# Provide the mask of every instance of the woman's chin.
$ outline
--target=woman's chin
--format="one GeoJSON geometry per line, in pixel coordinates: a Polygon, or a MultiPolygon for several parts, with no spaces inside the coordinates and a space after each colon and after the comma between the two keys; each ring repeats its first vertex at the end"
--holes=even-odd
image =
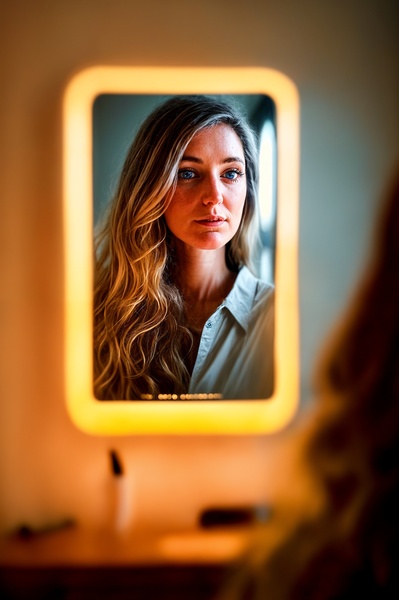
{"type": "Polygon", "coordinates": [[[230,239],[225,236],[220,235],[218,232],[210,232],[206,235],[201,237],[201,239],[193,246],[201,250],[218,250],[224,248],[230,239]]]}
{"type": "Polygon", "coordinates": [[[234,237],[218,231],[207,231],[207,232],[194,236],[184,236],[178,237],[174,234],[175,244],[177,246],[188,251],[196,250],[213,251],[224,249],[228,242],[234,237]]]}

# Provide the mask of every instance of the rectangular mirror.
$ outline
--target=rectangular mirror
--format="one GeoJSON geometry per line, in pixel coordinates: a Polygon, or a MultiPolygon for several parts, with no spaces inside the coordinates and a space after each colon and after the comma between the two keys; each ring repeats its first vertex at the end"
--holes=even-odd
{"type": "MultiPolygon", "coordinates": [[[[192,69],[96,67],[77,74],[67,87],[64,100],[64,221],[65,227],[66,309],[66,394],[69,413],[76,425],[85,431],[98,434],[159,433],[249,433],[273,431],[287,423],[295,411],[298,399],[297,229],[298,225],[299,110],[297,89],[283,74],[265,69],[192,69]],[[100,222],[115,191],[126,153],[143,119],[159,105],[172,97],[202,94],[235,106],[257,134],[259,149],[259,248],[255,258],[254,271],[265,286],[275,286],[274,340],[272,346],[274,368],[270,390],[263,393],[263,387],[241,388],[238,397],[235,392],[236,372],[232,378],[233,386],[222,394],[219,383],[177,394],[167,390],[155,394],[143,394],[132,403],[118,399],[99,403],[93,391],[93,230],[100,222]]],[[[260,332],[259,347],[270,345],[270,339],[260,332]]],[[[232,361],[228,371],[233,372],[236,361],[232,361]]],[[[236,177],[229,170],[228,177],[236,177]]]]}

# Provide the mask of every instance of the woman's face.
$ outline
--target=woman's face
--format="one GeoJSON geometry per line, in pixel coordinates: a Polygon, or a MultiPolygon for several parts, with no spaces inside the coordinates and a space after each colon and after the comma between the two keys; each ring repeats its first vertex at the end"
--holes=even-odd
{"type": "Polygon", "coordinates": [[[165,213],[167,226],[175,237],[188,246],[200,249],[217,249],[226,245],[237,232],[241,219],[247,190],[244,153],[241,141],[233,129],[224,123],[199,131],[187,146],[179,166],[176,190],[165,213]]]}

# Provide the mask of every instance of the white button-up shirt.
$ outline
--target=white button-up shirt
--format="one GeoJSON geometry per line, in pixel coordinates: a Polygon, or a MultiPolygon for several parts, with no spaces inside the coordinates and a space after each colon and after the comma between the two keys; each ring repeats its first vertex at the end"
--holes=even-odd
{"type": "Polygon", "coordinates": [[[189,387],[189,394],[221,394],[224,399],[258,399],[270,397],[273,391],[274,287],[256,278],[245,266],[240,269],[233,287],[228,296],[205,323],[201,336],[198,352],[189,387]]]}

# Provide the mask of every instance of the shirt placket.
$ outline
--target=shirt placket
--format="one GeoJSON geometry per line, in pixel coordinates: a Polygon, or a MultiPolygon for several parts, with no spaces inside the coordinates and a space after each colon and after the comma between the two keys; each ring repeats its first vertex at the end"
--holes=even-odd
{"type": "Polygon", "coordinates": [[[222,312],[222,308],[224,307],[224,303],[222,303],[205,323],[201,335],[198,351],[190,383],[190,389],[196,385],[197,380],[200,376],[211,347],[217,333],[220,327],[221,321],[223,317],[222,312]]]}

